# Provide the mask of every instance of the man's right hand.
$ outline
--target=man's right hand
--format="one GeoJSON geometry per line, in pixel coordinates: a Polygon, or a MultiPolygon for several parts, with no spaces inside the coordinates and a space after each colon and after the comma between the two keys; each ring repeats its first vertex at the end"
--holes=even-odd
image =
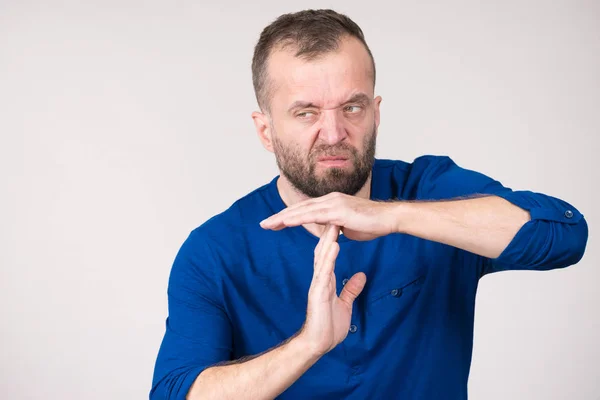
{"type": "Polygon", "coordinates": [[[330,351],[346,338],[350,324],[352,312],[352,304],[363,289],[366,283],[366,275],[360,271],[347,281],[338,298],[336,290],[336,278],[334,272],[335,263],[339,250],[337,239],[340,227],[333,225],[327,225],[314,252],[314,274],[308,295],[307,318],[298,336],[304,341],[316,356],[320,356],[330,351]]]}

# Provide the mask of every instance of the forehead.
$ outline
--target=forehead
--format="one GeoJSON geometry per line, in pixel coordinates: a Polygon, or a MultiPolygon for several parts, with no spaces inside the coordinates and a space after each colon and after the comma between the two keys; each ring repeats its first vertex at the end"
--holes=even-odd
{"type": "Polygon", "coordinates": [[[311,60],[296,57],[294,48],[288,48],[274,51],[269,58],[268,70],[269,80],[271,87],[271,104],[273,108],[280,108],[298,100],[311,102],[323,108],[335,107],[357,92],[373,95],[373,69],[372,62],[366,49],[360,41],[354,38],[348,38],[341,41],[339,48],[335,51],[326,53],[311,60]]]}

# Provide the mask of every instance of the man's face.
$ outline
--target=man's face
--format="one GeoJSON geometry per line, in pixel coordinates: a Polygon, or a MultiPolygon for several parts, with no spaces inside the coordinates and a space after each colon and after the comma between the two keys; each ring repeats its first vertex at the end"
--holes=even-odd
{"type": "Polygon", "coordinates": [[[381,98],[373,99],[373,86],[372,65],[367,51],[358,40],[351,38],[342,41],[338,51],[323,55],[315,60],[307,61],[295,57],[293,50],[274,51],[269,60],[268,72],[271,87],[270,112],[271,138],[278,166],[284,176],[301,192],[310,197],[319,197],[334,191],[354,195],[363,187],[369,176],[374,161],[377,129],[379,124],[379,105],[381,98]]]}

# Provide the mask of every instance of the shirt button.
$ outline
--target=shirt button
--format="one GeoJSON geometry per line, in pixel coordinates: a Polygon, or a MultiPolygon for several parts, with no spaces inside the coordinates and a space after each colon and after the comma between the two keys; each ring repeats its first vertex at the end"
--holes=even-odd
{"type": "Polygon", "coordinates": [[[352,324],[353,325],[350,325],[349,329],[350,333],[355,333],[357,330],[358,329],[356,325],[352,324]]]}
{"type": "Polygon", "coordinates": [[[346,279],[343,279],[342,284],[343,285],[345,285],[348,281],[347,277],[346,279]]]}
{"type": "Polygon", "coordinates": [[[566,218],[572,218],[574,214],[573,213],[571,210],[569,210],[565,211],[565,214],[564,214],[566,218]]]}
{"type": "Polygon", "coordinates": [[[391,295],[394,297],[399,297],[402,293],[402,291],[398,289],[394,289],[391,291],[391,295]]]}

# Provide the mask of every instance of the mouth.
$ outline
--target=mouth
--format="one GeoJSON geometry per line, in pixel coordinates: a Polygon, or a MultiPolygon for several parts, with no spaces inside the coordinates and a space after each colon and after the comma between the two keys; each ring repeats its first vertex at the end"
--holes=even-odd
{"type": "Polygon", "coordinates": [[[332,161],[343,160],[347,160],[347,157],[341,156],[323,156],[325,157],[320,157],[319,156],[318,161],[332,161]]]}
{"type": "Polygon", "coordinates": [[[319,157],[317,160],[318,163],[327,166],[333,167],[337,167],[346,165],[349,161],[350,160],[346,157],[340,156],[328,156],[324,157],[319,157]]]}

